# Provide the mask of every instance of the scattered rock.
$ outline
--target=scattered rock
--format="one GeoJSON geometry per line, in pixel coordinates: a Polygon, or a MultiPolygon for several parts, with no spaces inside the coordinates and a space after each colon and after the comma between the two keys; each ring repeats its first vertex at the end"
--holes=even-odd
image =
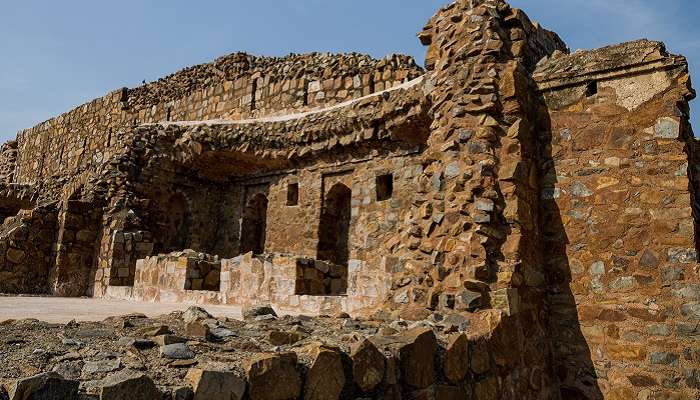
{"type": "Polygon", "coordinates": [[[121,368],[122,364],[120,359],[103,359],[105,360],[93,361],[89,361],[85,362],[83,369],[83,373],[87,375],[97,373],[113,372],[121,368]]]}
{"type": "Polygon", "coordinates": [[[304,387],[304,400],[338,400],[346,381],[340,353],[338,349],[317,345],[312,349],[311,354],[313,361],[306,375],[306,379],[304,387]]]}
{"type": "Polygon", "coordinates": [[[289,353],[268,354],[255,357],[247,363],[246,368],[249,385],[249,395],[252,400],[284,400],[295,399],[299,397],[301,393],[301,380],[299,373],[296,369],[297,354],[289,353]]]}
{"type": "Polygon", "coordinates": [[[211,328],[209,332],[208,339],[216,341],[223,340],[227,338],[236,336],[236,333],[229,329],[220,326],[216,326],[218,327],[211,328]]]}
{"type": "Polygon", "coordinates": [[[159,325],[157,326],[145,327],[140,330],[141,335],[145,337],[151,337],[169,334],[173,333],[167,325],[159,325]]]}
{"type": "Polygon", "coordinates": [[[246,388],[246,384],[245,380],[239,377],[232,372],[225,372],[211,371],[200,369],[191,369],[187,374],[185,379],[189,382],[192,387],[194,394],[193,400],[239,400],[243,397],[246,388]]]}
{"type": "Polygon", "coordinates": [[[267,338],[268,342],[273,345],[277,346],[286,345],[290,345],[295,343],[303,339],[303,337],[300,333],[286,332],[273,330],[268,333],[267,338]]]}
{"type": "Polygon", "coordinates": [[[210,319],[214,317],[202,308],[195,306],[191,306],[182,314],[182,318],[186,324],[194,321],[210,319]]]}
{"type": "Polygon", "coordinates": [[[166,345],[160,348],[161,355],[167,358],[174,359],[191,359],[195,357],[195,353],[184,343],[176,343],[172,344],[166,345]]]}
{"type": "Polygon", "coordinates": [[[184,343],[187,342],[187,339],[179,336],[173,335],[160,335],[153,338],[153,342],[159,346],[164,346],[172,344],[180,343],[184,343]]]}
{"type": "Polygon", "coordinates": [[[384,354],[378,350],[376,346],[368,339],[365,339],[352,348],[351,353],[353,376],[355,382],[360,389],[365,393],[371,393],[381,382],[384,376],[386,363],[384,354]]]}
{"type": "Polygon", "coordinates": [[[209,336],[210,330],[209,326],[200,320],[196,320],[188,323],[185,326],[185,334],[192,337],[198,337],[205,338],[209,336]]]}
{"type": "Polygon", "coordinates": [[[242,313],[244,318],[247,319],[255,318],[255,317],[271,315],[277,318],[277,313],[269,306],[258,306],[254,307],[248,307],[244,308],[242,313]]]}
{"type": "Polygon", "coordinates": [[[30,377],[18,380],[11,384],[8,388],[8,400],[78,400],[78,394],[79,382],[74,380],[69,380],[55,372],[47,372],[30,377]]]}
{"type": "Polygon", "coordinates": [[[100,400],[150,400],[159,399],[163,396],[149,377],[143,374],[130,371],[122,371],[103,380],[99,390],[100,400]]]}
{"type": "Polygon", "coordinates": [[[80,361],[68,361],[57,364],[53,369],[53,372],[55,372],[67,379],[76,380],[80,379],[83,370],[84,362],[80,361]]]}

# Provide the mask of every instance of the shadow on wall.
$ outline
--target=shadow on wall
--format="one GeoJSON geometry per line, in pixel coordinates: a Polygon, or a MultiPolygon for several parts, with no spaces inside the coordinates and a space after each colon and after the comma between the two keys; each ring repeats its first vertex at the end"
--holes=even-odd
{"type": "MultiPolygon", "coordinates": [[[[598,400],[604,397],[598,383],[598,379],[590,348],[583,335],[580,323],[574,295],[571,288],[572,272],[566,249],[570,242],[565,229],[560,210],[556,202],[558,189],[556,189],[557,175],[555,163],[551,153],[552,135],[551,123],[548,112],[545,107],[539,114],[538,127],[541,158],[539,167],[541,175],[540,212],[542,235],[541,247],[544,251],[543,258],[545,264],[550,336],[553,355],[553,367],[560,385],[561,396],[562,400],[598,400]]],[[[540,104],[544,105],[544,100],[540,98],[540,104]]]]}

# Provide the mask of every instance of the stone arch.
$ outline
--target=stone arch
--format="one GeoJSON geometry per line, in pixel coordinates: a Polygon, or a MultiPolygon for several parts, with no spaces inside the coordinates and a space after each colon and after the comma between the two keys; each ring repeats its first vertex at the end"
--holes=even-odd
{"type": "Polygon", "coordinates": [[[349,237],[351,213],[351,189],[342,183],[338,182],[328,191],[324,199],[319,224],[319,239],[317,251],[317,258],[326,261],[339,265],[347,266],[349,257],[349,237]]]}
{"type": "Polygon", "coordinates": [[[244,254],[251,251],[255,254],[261,254],[265,251],[266,229],[266,225],[268,200],[266,195],[259,193],[251,197],[247,203],[243,211],[243,215],[241,223],[240,253],[244,254]]]}

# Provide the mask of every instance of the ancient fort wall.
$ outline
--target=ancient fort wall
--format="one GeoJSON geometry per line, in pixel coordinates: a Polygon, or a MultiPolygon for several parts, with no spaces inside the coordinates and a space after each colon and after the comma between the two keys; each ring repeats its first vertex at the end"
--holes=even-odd
{"type": "Polygon", "coordinates": [[[687,66],[683,58],[669,55],[659,42],[639,41],[558,58],[541,63],[535,75],[549,110],[548,121],[551,137],[544,137],[541,203],[544,255],[550,278],[550,322],[555,362],[564,386],[574,388],[593,399],[602,393],[608,398],[636,398],[661,387],[697,389],[697,357],[691,350],[696,332],[698,287],[695,233],[694,190],[687,172],[693,169],[695,142],[688,124],[687,101],[695,95],[689,87],[687,66]]]}
{"type": "Polygon", "coordinates": [[[14,168],[14,182],[32,183],[55,175],[67,177],[107,160],[118,152],[128,141],[124,136],[131,125],[164,121],[256,118],[273,115],[280,115],[333,105],[389,88],[420,76],[423,72],[410,57],[394,55],[379,61],[359,54],[339,55],[320,54],[296,55],[279,58],[255,57],[239,53],[217,59],[212,63],[191,67],[155,82],[133,89],[120,89],[18,134],[17,143],[18,154],[14,168]]]}

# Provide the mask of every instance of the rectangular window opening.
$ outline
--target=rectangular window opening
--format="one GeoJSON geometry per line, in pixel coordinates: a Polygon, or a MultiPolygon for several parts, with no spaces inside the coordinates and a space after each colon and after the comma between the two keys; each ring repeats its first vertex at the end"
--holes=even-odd
{"type": "Polygon", "coordinates": [[[391,198],[393,193],[393,174],[384,174],[376,177],[376,191],[377,201],[382,201],[387,200],[391,198]]]}
{"type": "Polygon", "coordinates": [[[299,187],[298,183],[292,183],[288,185],[287,190],[287,200],[286,205],[289,206],[294,206],[298,205],[299,199],[299,187]]]}
{"type": "Polygon", "coordinates": [[[598,92],[598,85],[597,81],[592,81],[587,84],[586,89],[586,96],[589,97],[596,95],[598,92]]]}

